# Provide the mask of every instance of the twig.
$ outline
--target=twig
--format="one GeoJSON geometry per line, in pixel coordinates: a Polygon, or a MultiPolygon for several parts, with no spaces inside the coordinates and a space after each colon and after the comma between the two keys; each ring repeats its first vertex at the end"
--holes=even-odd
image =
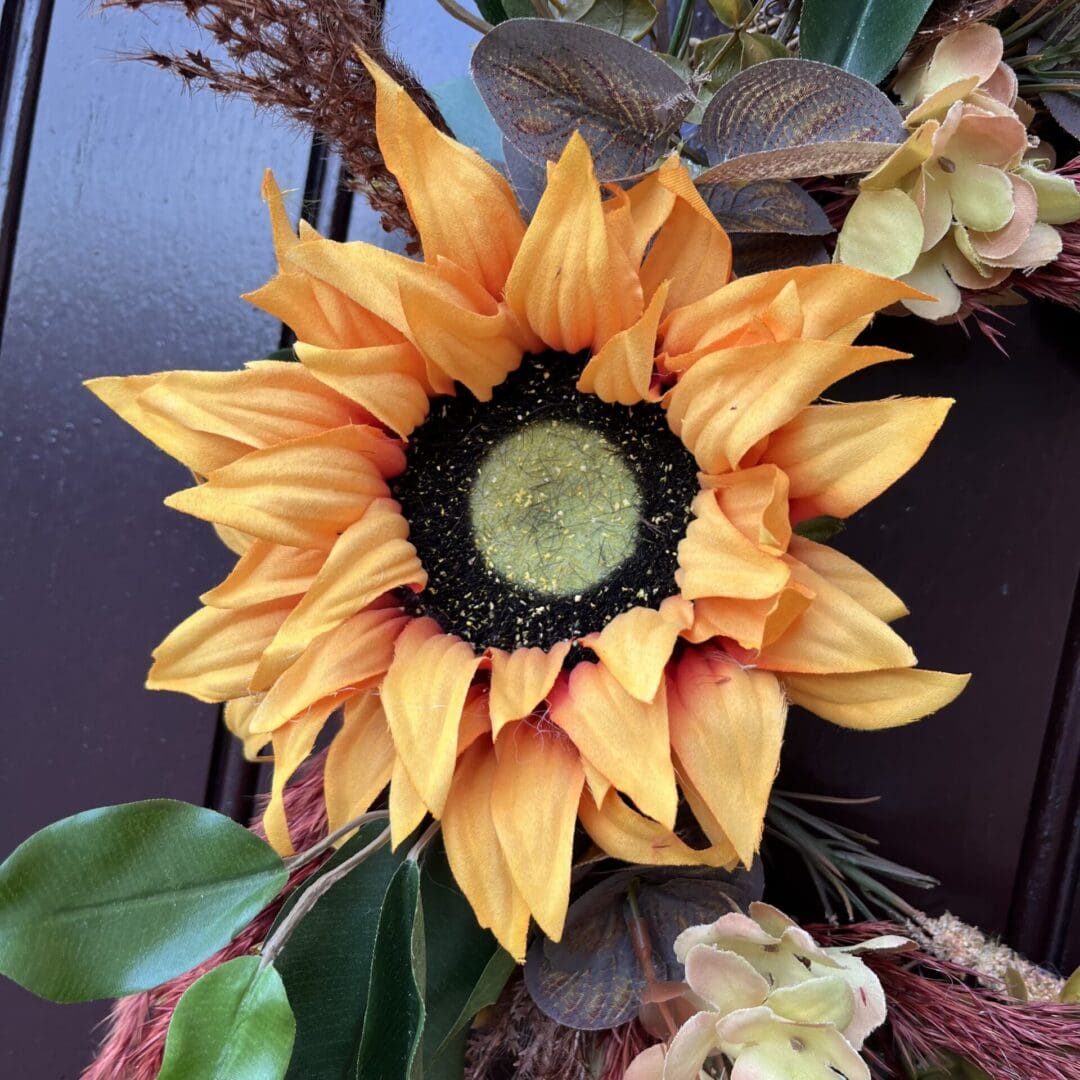
{"type": "Polygon", "coordinates": [[[371,811],[359,816],[343,825],[309,848],[286,860],[286,865],[290,872],[297,870],[322,854],[344,837],[356,829],[372,821],[387,818],[388,811],[371,811]]]}
{"type": "Polygon", "coordinates": [[[464,8],[454,0],[437,0],[440,6],[454,18],[483,34],[493,29],[493,25],[464,8]]]}

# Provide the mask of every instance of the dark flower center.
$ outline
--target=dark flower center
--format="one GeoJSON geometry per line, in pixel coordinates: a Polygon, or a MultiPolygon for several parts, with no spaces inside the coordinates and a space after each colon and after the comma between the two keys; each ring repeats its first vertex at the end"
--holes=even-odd
{"type": "Polygon", "coordinates": [[[428,587],[413,601],[416,612],[434,617],[446,631],[460,635],[477,647],[545,647],[601,629],[615,616],[637,605],[654,606],[676,591],[677,548],[690,518],[690,504],[699,488],[694,460],[671,431],[660,407],[648,403],[628,408],[576,391],[575,384],[587,357],[547,353],[524,358],[521,368],[496,389],[492,401],[483,404],[468,394],[434,399],[430,416],[409,442],[406,470],[393,487],[410,527],[410,537],[429,576],[428,587]]]}

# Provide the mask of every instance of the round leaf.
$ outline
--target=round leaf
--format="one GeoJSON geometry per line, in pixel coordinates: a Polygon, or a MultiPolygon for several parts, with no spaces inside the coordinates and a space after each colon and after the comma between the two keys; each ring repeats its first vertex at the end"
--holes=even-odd
{"type": "Polygon", "coordinates": [[[53,824],[26,840],[0,867],[0,971],[35,993],[61,1003],[119,996],[153,987],[205,960],[240,931],[283,886],[288,876],[283,862],[263,840],[221,814],[180,802],[155,800],[87,811],[53,824]]]}
{"type": "Polygon", "coordinates": [[[179,1001],[168,1030],[163,1064],[156,1080],[282,1080],[288,1067],[295,1033],[295,1023],[281,978],[272,967],[261,968],[258,956],[238,957],[206,973],[189,987],[179,1001]]]}
{"type": "Polygon", "coordinates": [[[692,106],[695,98],[684,80],[670,66],[649,51],[604,30],[581,24],[538,19],[519,19],[500,24],[480,41],[472,58],[472,75],[499,129],[525,156],[537,161],[556,160],[576,129],[590,146],[600,179],[616,179],[643,171],[660,155],[669,137],[692,106]]]}
{"type": "Polygon", "coordinates": [[[780,232],[795,235],[819,236],[831,233],[833,228],[825,212],[809,193],[795,182],[782,180],[764,180],[735,185],[718,185],[705,195],[709,208],[727,232],[780,232]]]}

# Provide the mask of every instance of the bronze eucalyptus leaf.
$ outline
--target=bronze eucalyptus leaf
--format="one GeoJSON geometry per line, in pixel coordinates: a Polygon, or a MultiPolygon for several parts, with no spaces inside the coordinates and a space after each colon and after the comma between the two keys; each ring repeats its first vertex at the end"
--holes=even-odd
{"type": "Polygon", "coordinates": [[[715,217],[729,233],[781,233],[803,236],[819,236],[831,233],[833,228],[825,212],[809,193],[796,183],[784,180],[762,180],[739,184],[721,184],[702,192],[715,217]]]}
{"type": "Polygon", "coordinates": [[[653,53],[606,31],[584,24],[520,18],[500,24],[479,42],[472,59],[472,75],[483,98],[503,135],[527,157],[540,162],[558,158],[574,130],[580,131],[592,150],[598,176],[609,181],[643,172],[662,152],[669,138],[694,103],[694,96],[684,79],[653,53]]]}
{"type": "Polygon", "coordinates": [[[869,171],[881,163],[904,138],[901,113],[884,93],[865,80],[827,64],[797,59],[778,59],[754,65],[730,80],[716,92],[706,109],[700,130],[711,168],[697,178],[700,184],[767,179],[782,179],[869,171]]]}

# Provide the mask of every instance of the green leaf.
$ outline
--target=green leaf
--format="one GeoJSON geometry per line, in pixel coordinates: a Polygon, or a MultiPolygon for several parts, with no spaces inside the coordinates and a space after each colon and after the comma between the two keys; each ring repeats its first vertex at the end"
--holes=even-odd
{"type": "Polygon", "coordinates": [[[420,894],[420,872],[416,861],[407,858],[398,867],[388,887],[376,934],[367,1004],[355,1072],[356,1080],[420,1080],[423,1076],[420,1047],[425,1018],[424,990],[425,978],[424,923],[420,894]]]}
{"type": "Polygon", "coordinates": [[[530,18],[536,18],[537,12],[532,0],[501,0],[501,3],[506,13],[507,18],[511,19],[530,18]]]}
{"type": "MultiPolygon", "coordinates": [[[[375,935],[387,888],[404,854],[401,848],[396,855],[384,846],[326,893],[297,927],[276,960],[296,1018],[296,1042],[288,1075],[293,1080],[351,1077],[366,1008],[375,935]]],[[[284,917],[307,887],[372,841],[383,830],[384,822],[368,823],[290,897],[277,921],[284,917]]]]}
{"type": "Polygon", "coordinates": [[[215,968],[194,982],[181,997],[169,1026],[163,1064],[156,1080],[282,1080],[288,1067],[296,1026],[281,978],[272,966],[260,969],[260,958],[244,955],[215,968]]]}
{"type": "Polygon", "coordinates": [[[822,515],[801,522],[793,527],[793,532],[802,537],[820,543],[825,543],[843,531],[846,526],[845,520],[827,515],[822,515]]]}
{"type": "Polygon", "coordinates": [[[575,21],[602,29],[631,41],[638,41],[647,34],[658,16],[652,0],[587,0],[578,6],[581,12],[572,16],[575,21]]]}
{"type": "Polygon", "coordinates": [[[495,25],[506,20],[507,14],[505,9],[501,0],[475,0],[477,9],[483,18],[491,24],[495,25]]]}
{"type": "Polygon", "coordinates": [[[466,1034],[475,1017],[484,1009],[496,1003],[510,977],[517,968],[517,964],[509,953],[499,948],[490,958],[461,1010],[442,1043],[436,1048],[432,1060],[439,1058],[450,1048],[457,1037],[466,1034]]]}
{"type": "Polygon", "coordinates": [[[284,885],[288,874],[282,860],[264,841],[228,818],[213,811],[170,800],[154,800],[87,811],[57,822],[30,837],[0,867],[0,971],[36,994],[62,1003],[118,996],[149,989],[197,965],[222,947],[258,913],[284,885]]]}
{"type": "Polygon", "coordinates": [[[882,82],[900,59],[933,0],[804,0],[800,28],[800,52],[804,58],[832,64],[876,84],[882,82]]]}

